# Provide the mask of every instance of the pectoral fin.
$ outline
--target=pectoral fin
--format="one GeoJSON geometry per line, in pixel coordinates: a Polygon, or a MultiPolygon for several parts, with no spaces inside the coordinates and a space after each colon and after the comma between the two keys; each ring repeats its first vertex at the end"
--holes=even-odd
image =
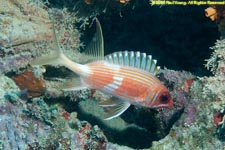
{"type": "Polygon", "coordinates": [[[99,103],[100,106],[104,107],[104,109],[106,113],[105,117],[104,115],[104,120],[109,120],[119,116],[125,111],[129,108],[130,104],[130,103],[127,102],[119,99],[115,97],[111,97],[109,100],[105,101],[99,103]]]}

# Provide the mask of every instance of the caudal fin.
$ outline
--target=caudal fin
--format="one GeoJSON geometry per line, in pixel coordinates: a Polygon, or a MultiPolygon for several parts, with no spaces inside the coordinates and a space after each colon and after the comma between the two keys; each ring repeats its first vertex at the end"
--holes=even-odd
{"type": "Polygon", "coordinates": [[[86,75],[87,73],[87,69],[81,69],[85,67],[85,66],[72,61],[64,55],[62,50],[59,45],[59,43],[56,36],[55,30],[53,27],[53,41],[54,39],[53,49],[50,53],[50,54],[37,58],[30,62],[31,65],[61,65],[66,67],[75,73],[79,75],[86,75]]]}
{"type": "Polygon", "coordinates": [[[63,53],[61,49],[60,48],[56,35],[54,27],[53,28],[53,42],[54,40],[53,48],[53,52],[52,50],[50,54],[49,54],[35,59],[30,62],[30,65],[46,65],[50,64],[57,65],[61,65],[59,64],[63,65],[64,60],[66,57],[63,53]]]}

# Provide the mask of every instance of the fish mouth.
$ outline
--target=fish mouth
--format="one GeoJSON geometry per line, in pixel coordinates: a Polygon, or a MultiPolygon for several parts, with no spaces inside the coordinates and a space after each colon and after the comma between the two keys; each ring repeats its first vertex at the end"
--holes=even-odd
{"type": "Polygon", "coordinates": [[[163,108],[173,108],[174,104],[175,103],[171,100],[169,103],[160,105],[159,106],[163,108]]]}
{"type": "Polygon", "coordinates": [[[155,106],[154,106],[150,108],[173,108],[174,104],[173,100],[172,102],[171,100],[170,102],[166,104],[162,104],[155,106]]]}
{"type": "Polygon", "coordinates": [[[167,104],[161,104],[161,105],[150,107],[153,108],[171,108],[174,107],[167,104]]]}

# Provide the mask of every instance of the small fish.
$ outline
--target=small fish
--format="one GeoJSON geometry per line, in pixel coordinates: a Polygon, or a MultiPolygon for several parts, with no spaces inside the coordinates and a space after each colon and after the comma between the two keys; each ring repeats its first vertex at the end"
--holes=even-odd
{"type": "Polygon", "coordinates": [[[118,52],[108,55],[104,57],[104,44],[103,40],[102,31],[99,21],[97,19],[96,31],[93,42],[88,46],[87,45],[86,55],[91,56],[95,59],[93,62],[88,63],[84,65],[72,61],[63,54],[58,44],[55,32],[54,30],[54,36],[56,43],[55,51],[50,55],[39,58],[30,63],[33,65],[44,65],[49,64],[62,65],[68,68],[80,76],[80,80],[73,80],[76,82],[70,82],[75,85],[70,86],[69,90],[78,90],[86,88],[96,89],[106,94],[113,95],[110,99],[100,103],[100,105],[107,109],[107,114],[104,119],[107,120],[114,118],[122,114],[131,104],[150,108],[171,107],[173,106],[173,101],[171,96],[168,90],[157,78],[154,74],[160,69],[156,65],[157,60],[153,60],[151,55],[146,55],[146,53],[135,52],[131,51],[118,52]]]}

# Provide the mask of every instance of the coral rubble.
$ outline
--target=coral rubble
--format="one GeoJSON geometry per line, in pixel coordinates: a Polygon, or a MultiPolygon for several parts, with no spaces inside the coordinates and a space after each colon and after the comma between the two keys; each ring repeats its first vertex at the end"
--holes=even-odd
{"type": "Polygon", "coordinates": [[[56,105],[48,106],[42,98],[34,98],[27,102],[20,98],[21,94],[19,89],[13,81],[9,78],[5,76],[1,75],[0,78],[1,85],[0,88],[0,130],[0,149],[5,150],[14,149],[12,150],[17,150],[21,149],[25,150],[42,149],[60,149],[64,150],[73,149],[106,149],[111,148],[116,150],[123,149],[130,149],[125,147],[121,147],[115,144],[109,143],[100,128],[96,125],[92,127],[89,123],[79,121],[75,112],[70,114],[60,107],[56,105]]]}

